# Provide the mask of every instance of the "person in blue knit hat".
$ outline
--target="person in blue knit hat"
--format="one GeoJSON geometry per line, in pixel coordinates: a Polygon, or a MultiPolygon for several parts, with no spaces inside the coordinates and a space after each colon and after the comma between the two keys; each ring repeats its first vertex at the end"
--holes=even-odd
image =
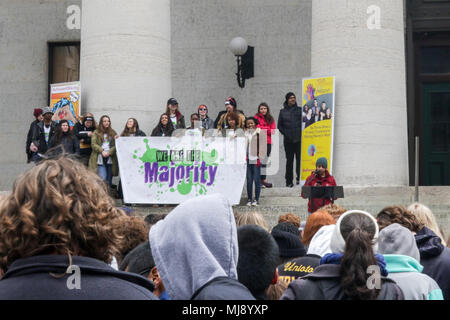
{"type": "MultiPolygon", "coordinates": [[[[316,170],[312,172],[310,176],[305,180],[305,186],[336,186],[336,182],[334,178],[327,169],[328,167],[328,160],[324,157],[322,157],[316,160],[316,170]]],[[[308,213],[310,214],[314,212],[320,208],[333,202],[329,199],[314,198],[308,202],[308,213]]],[[[306,198],[302,192],[301,197],[306,198]]]]}

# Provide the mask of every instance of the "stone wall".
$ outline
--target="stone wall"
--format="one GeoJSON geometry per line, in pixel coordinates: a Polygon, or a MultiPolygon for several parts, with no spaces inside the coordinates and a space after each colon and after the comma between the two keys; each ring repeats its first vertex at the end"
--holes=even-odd
{"type": "Polygon", "coordinates": [[[29,0],[25,1],[9,0],[1,0],[0,5],[0,111],[1,116],[0,135],[0,190],[9,190],[15,178],[28,167],[26,163],[25,142],[30,123],[34,120],[33,113],[34,108],[49,105],[48,88],[48,42],[80,41],[80,30],[69,30],[66,26],[66,21],[69,15],[65,12],[70,5],[81,5],[81,0],[29,0]]]}
{"type": "MultiPolygon", "coordinates": [[[[173,96],[178,99],[182,113],[188,118],[200,104],[207,104],[211,118],[215,119],[219,111],[224,110],[224,100],[231,95],[236,98],[238,108],[248,115],[254,115],[260,102],[267,102],[271,109],[272,115],[277,119],[286,93],[292,91],[301,98],[301,78],[310,76],[311,28],[311,0],[188,0],[172,0],[171,18],[172,22],[172,84],[173,96]],[[231,39],[238,36],[245,38],[250,46],[254,46],[254,78],[247,80],[243,89],[239,88],[235,74],[237,70],[236,59],[228,47],[231,39]]],[[[279,150],[272,150],[274,154],[279,152],[281,167],[277,175],[267,179],[279,186],[285,186],[284,176],[285,156],[281,138],[279,150]]]]}

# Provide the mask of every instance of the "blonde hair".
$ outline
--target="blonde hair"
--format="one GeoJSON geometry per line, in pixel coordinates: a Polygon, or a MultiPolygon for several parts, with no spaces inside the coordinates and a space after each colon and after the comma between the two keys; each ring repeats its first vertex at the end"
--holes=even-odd
{"type": "Polygon", "coordinates": [[[84,165],[77,161],[72,159],[62,157],[57,159],[44,161],[32,168],[16,179],[11,193],[0,202],[0,269],[6,270],[17,259],[38,255],[53,254],[66,254],[90,257],[109,263],[114,255],[118,254],[122,238],[115,229],[113,223],[124,213],[115,207],[114,200],[110,197],[106,186],[98,175],[89,171],[84,165]]]}
{"type": "Polygon", "coordinates": [[[328,212],[334,219],[336,223],[337,221],[341,215],[347,211],[348,210],[344,208],[338,205],[338,204],[331,203],[327,205],[320,208],[321,211],[324,211],[328,212]]]}
{"type": "Polygon", "coordinates": [[[280,278],[279,277],[276,284],[270,284],[266,292],[268,301],[269,300],[280,300],[281,297],[285,290],[287,289],[288,285],[285,281],[280,278]]]}
{"type": "Polygon", "coordinates": [[[417,219],[420,224],[427,227],[435,233],[440,238],[443,245],[446,246],[446,240],[444,236],[441,232],[434,215],[430,209],[426,206],[418,202],[412,204],[407,207],[407,211],[414,215],[417,219]]]}
{"type": "Polygon", "coordinates": [[[254,211],[250,211],[248,212],[244,212],[236,214],[235,213],[235,218],[237,227],[244,225],[252,224],[260,226],[268,232],[270,232],[268,224],[264,217],[259,213],[254,211]]]}

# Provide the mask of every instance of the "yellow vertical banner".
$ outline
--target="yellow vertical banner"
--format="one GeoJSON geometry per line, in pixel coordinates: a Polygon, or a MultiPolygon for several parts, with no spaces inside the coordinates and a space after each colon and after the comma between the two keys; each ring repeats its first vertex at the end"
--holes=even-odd
{"type": "Polygon", "coordinates": [[[301,176],[300,178],[302,186],[311,173],[316,169],[315,164],[318,158],[325,157],[328,161],[328,170],[332,175],[333,151],[334,123],[335,95],[335,77],[323,77],[319,78],[304,78],[302,81],[302,109],[303,113],[302,132],[301,161],[301,176]]]}

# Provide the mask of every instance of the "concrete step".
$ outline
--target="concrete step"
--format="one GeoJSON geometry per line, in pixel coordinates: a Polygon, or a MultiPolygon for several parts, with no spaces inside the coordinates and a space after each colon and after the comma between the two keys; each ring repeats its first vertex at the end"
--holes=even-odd
{"type": "MultiPolygon", "coordinates": [[[[247,199],[246,191],[244,187],[240,204],[232,207],[235,213],[254,211],[261,213],[264,216],[271,227],[277,223],[279,215],[291,212],[299,216],[302,221],[306,220],[307,216],[307,206],[308,200],[300,198],[300,187],[296,186],[292,188],[279,187],[262,189],[260,199],[260,205],[256,207],[246,207],[247,199]]],[[[400,187],[348,187],[344,189],[345,198],[336,200],[335,203],[347,209],[358,209],[366,211],[374,215],[378,214],[384,207],[392,205],[402,205],[407,206],[413,202],[414,198],[414,187],[398,186],[400,187]]],[[[444,230],[445,234],[450,234],[450,187],[440,187],[420,187],[419,192],[419,198],[420,202],[430,207],[437,219],[439,224],[444,230]]],[[[136,214],[143,216],[152,213],[169,213],[175,206],[153,208],[152,206],[138,205],[132,207],[136,214]]],[[[117,205],[121,205],[120,201],[117,205]]]]}

